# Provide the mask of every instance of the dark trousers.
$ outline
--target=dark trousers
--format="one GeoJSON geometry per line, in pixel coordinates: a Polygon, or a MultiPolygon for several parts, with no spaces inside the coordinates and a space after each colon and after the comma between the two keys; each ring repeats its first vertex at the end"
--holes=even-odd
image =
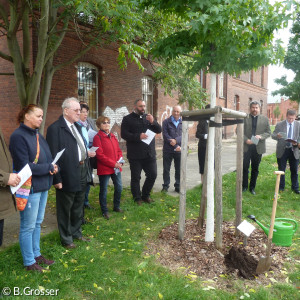
{"type": "Polygon", "coordinates": [[[129,159],[131,174],[131,190],[134,200],[137,201],[148,198],[153,187],[157,176],[157,167],[156,158],[147,158],[143,159],[129,159]],[[146,178],[142,190],[141,194],[140,187],[141,173],[142,169],[145,173],[146,178]]]}
{"type": "Polygon", "coordinates": [[[163,187],[168,188],[169,188],[170,182],[170,170],[172,162],[174,159],[175,173],[175,181],[174,186],[175,188],[179,188],[180,186],[180,168],[181,154],[180,152],[176,152],[174,151],[173,153],[163,152],[163,182],[164,180],[163,187]]]}
{"type": "MultiPolygon", "coordinates": [[[[293,148],[286,148],[282,157],[281,158],[277,158],[278,168],[281,171],[286,171],[287,161],[289,161],[290,170],[291,174],[291,186],[292,190],[299,190],[298,175],[298,169],[299,159],[295,159],[292,149],[293,148]]],[[[279,188],[280,190],[284,190],[285,186],[285,175],[281,175],[279,188]]]]}
{"type": "Polygon", "coordinates": [[[248,188],[248,176],[250,164],[251,161],[251,177],[250,182],[249,189],[255,189],[256,183],[257,178],[259,173],[259,163],[260,165],[262,155],[257,153],[256,146],[257,145],[250,145],[247,152],[244,152],[243,167],[243,188],[248,188]]]}
{"type": "Polygon", "coordinates": [[[0,222],[0,247],[2,245],[3,239],[3,235],[4,223],[4,219],[1,219],[0,222]]]}
{"type": "Polygon", "coordinates": [[[201,148],[198,144],[198,156],[199,166],[199,170],[200,174],[204,174],[205,164],[206,148],[206,143],[205,146],[201,146],[201,148]]]}
{"type": "Polygon", "coordinates": [[[72,244],[73,240],[82,236],[81,228],[83,215],[83,209],[85,196],[87,181],[87,168],[86,164],[80,165],[81,179],[80,183],[81,187],[81,191],[75,192],[67,192],[62,190],[56,189],[56,203],[57,217],[58,227],[62,244],[65,245],[72,244]]]}

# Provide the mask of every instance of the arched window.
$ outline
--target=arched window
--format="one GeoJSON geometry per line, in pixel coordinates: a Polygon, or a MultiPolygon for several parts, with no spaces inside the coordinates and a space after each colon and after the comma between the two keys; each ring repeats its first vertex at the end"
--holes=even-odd
{"type": "Polygon", "coordinates": [[[151,77],[147,76],[146,76],[142,78],[142,98],[146,105],[146,112],[152,114],[153,114],[153,81],[151,77]]]}
{"type": "Polygon", "coordinates": [[[89,115],[91,118],[96,119],[98,116],[98,69],[93,65],[88,63],[80,62],[78,65],[77,77],[78,79],[78,100],[86,102],[90,108],[89,115]]]}

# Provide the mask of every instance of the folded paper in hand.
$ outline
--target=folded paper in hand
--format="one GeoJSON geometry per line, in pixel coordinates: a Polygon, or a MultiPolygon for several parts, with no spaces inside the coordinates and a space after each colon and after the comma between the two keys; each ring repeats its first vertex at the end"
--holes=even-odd
{"type": "Polygon", "coordinates": [[[259,140],[259,139],[254,136],[252,136],[251,139],[252,143],[256,145],[258,144],[259,140]]]}
{"type": "Polygon", "coordinates": [[[148,129],[147,130],[145,133],[148,137],[146,139],[142,139],[143,142],[149,145],[153,139],[155,137],[156,133],[148,129]]]}
{"type": "Polygon", "coordinates": [[[10,187],[12,194],[15,194],[16,191],[29,179],[32,174],[31,170],[28,163],[27,165],[26,163],[25,167],[17,174],[19,175],[21,179],[20,183],[16,187],[10,186],[10,187]]]}

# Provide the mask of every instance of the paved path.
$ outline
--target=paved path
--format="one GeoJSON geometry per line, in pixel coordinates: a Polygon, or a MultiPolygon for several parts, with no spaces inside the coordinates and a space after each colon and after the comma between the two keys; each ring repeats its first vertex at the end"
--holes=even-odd
{"type": "MultiPolygon", "coordinates": [[[[223,174],[234,171],[236,168],[236,142],[233,138],[232,140],[223,140],[222,157],[222,166],[223,174]]],[[[201,183],[199,171],[197,152],[197,145],[191,145],[194,150],[195,151],[189,154],[187,162],[187,189],[190,189],[201,183]]],[[[4,227],[4,239],[3,246],[5,247],[10,244],[14,243],[18,241],[19,221],[19,214],[17,213],[5,220],[4,227]]],[[[46,234],[58,228],[57,227],[56,216],[50,213],[46,213],[44,221],[42,225],[42,234],[46,234]]],[[[161,191],[162,187],[163,177],[162,178],[163,170],[162,159],[158,159],[157,163],[158,167],[158,176],[154,186],[154,191],[156,192],[161,191]]],[[[130,186],[130,170],[128,164],[123,167],[122,177],[123,187],[130,186]]],[[[267,140],[267,150],[266,155],[271,154],[275,151],[276,145],[276,141],[269,138],[267,140]]],[[[169,194],[174,196],[178,195],[174,190],[173,186],[174,182],[174,167],[172,164],[171,173],[171,184],[169,190],[169,194]]],[[[142,175],[141,185],[144,180],[144,175],[142,175]]]]}

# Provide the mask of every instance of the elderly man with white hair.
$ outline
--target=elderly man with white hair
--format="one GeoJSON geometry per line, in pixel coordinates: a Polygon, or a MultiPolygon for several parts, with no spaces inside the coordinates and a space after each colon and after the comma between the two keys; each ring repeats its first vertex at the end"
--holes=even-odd
{"type": "Polygon", "coordinates": [[[81,129],[77,122],[80,116],[80,106],[79,101],[75,98],[68,98],[63,101],[62,105],[63,115],[56,121],[48,127],[46,138],[53,156],[54,157],[61,150],[66,149],[58,162],[61,171],[55,175],[53,179],[53,183],[56,189],[56,203],[58,227],[62,244],[65,248],[70,249],[75,248],[74,239],[85,241],[90,240],[82,236],[81,226],[82,222],[85,193],[87,183],[91,178],[90,168],[88,166],[89,163],[88,156],[95,156],[95,153],[88,153],[87,149],[84,142],[81,129]]]}

